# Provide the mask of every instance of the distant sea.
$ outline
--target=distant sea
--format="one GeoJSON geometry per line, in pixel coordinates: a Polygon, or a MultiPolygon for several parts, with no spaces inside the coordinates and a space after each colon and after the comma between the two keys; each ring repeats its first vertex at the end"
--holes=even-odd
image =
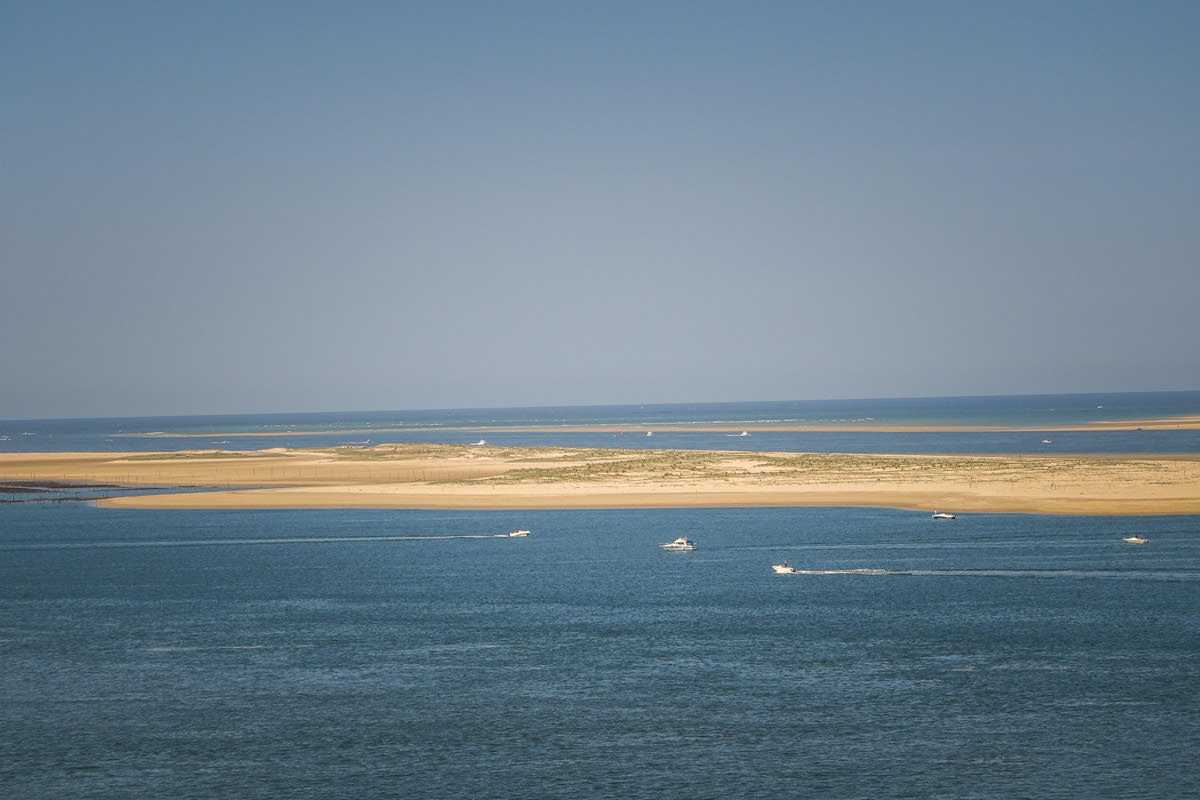
{"type": "MultiPolygon", "coordinates": [[[[855,508],[434,511],[416,510],[126,510],[75,502],[0,502],[0,797],[28,800],[147,798],[444,798],[490,800],[625,798],[1010,800],[1016,798],[1175,800],[1200,794],[1200,516],[1072,517],[1023,514],[962,514],[947,522],[913,511],[855,508]],[[665,552],[657,546],[683,534],[697,543],[694,552],[665,552]],[[784,559],[807,573],[777,576],[769,567],[784,559]],[[527,539],[501,536],[516,526],[532,530],[527,539]]],[[[1200,393],[807,404],[759,404],[3,423],[9,449],[71,450],[307,446],[365,440],[677,446],[744,448],[768,439],[753,423],[870,417],[892,424],[1072,424],[1096,416],[1130,419],[1197,413],[1200,393]],[[678,434],[532,434],[519,427],[566,424],[738,423],[746,438],[699,430],[678,434]],[[287,432],[222,442],[172,436],[209,431],[287,432]]],[[[823,441],[826,449],[894,450],[929,443],[973,453],[1068,442],[1062,432],[986,443],[986,435],[920,440],[869,431],[823,441]]],[[[1182,431],[1120,445],[1118,432],[1094,432],[1077,446],[1084,451],[1198,451],[1182,431]]],[[[811,449],[813,440],[779,434],[768,449],[811,449]]]]}
{"type": "Polygon", "coordinates": [[[0,421],[0,452],[133,451],[196,449],[249,450],[415,442],[465,444],[484,440],[494,445],[755,450],[790,452],[983,453],[1200,453],[1200,431],[1058,431],[1045,436],[1046,428],[1087,425],[1098,420],[1132,420],[1200,414],[1200,392],[1144,393],[1005,396],[820,401],[549,407],[482,409],[0,421]],[[872,428],[931,425],[1000,427],[1008,430],[989,432],[883,432],[872,428]],[[851,431],[771,431],[764,428],[785,425],[856,427],[851,431]],[[716,427],[744,428],[746,437],[710,429],[716,427]],[[687,429],[644,435],[656,425],[687,429]],[[587,426],[604,426],[618,430],[586,431],[587,426]]]}

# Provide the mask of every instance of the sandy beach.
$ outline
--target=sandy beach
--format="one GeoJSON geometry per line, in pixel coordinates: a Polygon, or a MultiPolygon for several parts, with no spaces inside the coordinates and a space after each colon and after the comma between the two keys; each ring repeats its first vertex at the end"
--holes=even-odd
{"type": "Polygon", "coordinates": [[[1064,514],[1200,514],[1200,457],[873,455],[504,447],[407,444],[306,450],[273,449],[247,452],[204,450],[155,453],[29,453],[0,455],[0,483],[81,482],[155,488],[155,494],[117,496],[99,501],[101,505],[126,508],[461,508],[465,509],[792,506],[869,506],[964,512],[1026,512],[1064,514]]]}

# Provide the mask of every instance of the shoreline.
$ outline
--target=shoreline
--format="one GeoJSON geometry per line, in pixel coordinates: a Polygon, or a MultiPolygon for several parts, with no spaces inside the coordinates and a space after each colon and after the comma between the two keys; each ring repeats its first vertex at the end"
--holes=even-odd
{"type": "Polygon", "coordinates": [[[73,482],[116,485],[131,490],[154,487],[156,493],[113,496],[95,502],[104,507],[145,509],[354,508],[510,509],[817,506],[889,507],[928,511],[1117,515],[1200,514],[1200,456],[894,455],[467,446],[455,445],[384,445],[300,450],[278,448],[256,451],[191,450],[153,453],[42,453],[0,454],[0,483],[73,482]],[[163,487],[202,491],[160,492],[163,487]]]}
{"type": "Polygon", "coordinates": [[[753,421],[708,423],[667,422],[661,423],[533,425],[405,427],[268,431],[223,431],[199,433],[170,433],[160,432],[119,434],[129,438],[210,439],[214,437],[247,438],[275,438],[299,436],[390,434],[394,433],[463,432],[490,434],[516,431],[523,433],[628,433],[635,435],[651,432],[707,432],[736,434],[742,432],[870,432],[893,433],[954,432],[1037,432],[1171,430],[1200,430],[1200,414],[1186,416],[1124,420],[1099,420],[1087,423],[1041,426],[876,424],[867,420],[846,422],[757,424],[753,421]]]}

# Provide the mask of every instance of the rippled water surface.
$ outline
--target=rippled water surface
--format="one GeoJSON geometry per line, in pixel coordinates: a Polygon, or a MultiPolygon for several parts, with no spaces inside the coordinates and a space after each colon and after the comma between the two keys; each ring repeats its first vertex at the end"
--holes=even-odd
{"type": "Polygon", "coordinates": [[[1200,747],[1200,517],[1085,518],[970,514],[945,522],[914,512],[859,509],[796,509],[480,512],[364,511],[118,511],[71,503],[0,506],[0,792],[16,798],[106,797],[463,797],[1175,798],[1200,795],[1194,756],[1200,747]],[[682,534],[698,543],[691,553],[666,553],[656,546],[682,534]],[[785,559],[806,573],[776,576],[769,565],[785,559]],[[496,537],[517,526],[533,529],[529,539],[496,537]],[[1150,537],[1142,547],[1120,541],[1133,532],[1150,537]]]}

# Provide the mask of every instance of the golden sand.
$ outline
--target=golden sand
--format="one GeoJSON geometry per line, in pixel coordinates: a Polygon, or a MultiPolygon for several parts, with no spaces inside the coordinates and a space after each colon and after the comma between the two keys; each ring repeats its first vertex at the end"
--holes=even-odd
{"type": "Polygon", "coordinates": [[[123,496],[99,501],[106,506],[149,508],[587,508],[779,506],[876,506],[928,510],[1023,512],[1070,514],[1200,514],[1200,459],[1184,457],[873,455],[504,447],[402,444],[306,450],[275,449],[245,452],[205,450],[156,453],[40,453],[0,455],[0,481],[80,481],[154,487],[214,487],[220,490],[123,496]]]}

